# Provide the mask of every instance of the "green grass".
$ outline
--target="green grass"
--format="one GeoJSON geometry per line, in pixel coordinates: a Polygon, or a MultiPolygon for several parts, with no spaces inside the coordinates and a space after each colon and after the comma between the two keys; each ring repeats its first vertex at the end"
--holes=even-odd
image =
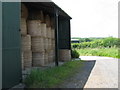
{"type": "Polygon", "coordinates": [[[37,69],[32,71],[30,75],[28,75],[24,82],[27,86],[27,87],[32,88],[53,88],[57,85],[61,83],[68,78],[76,73],[79,68],[83,66],[83,61],[71,61],[69,62],[68,62],[64,64],[61,66],[51,68],[44,70],[39,70],[37,69]]]}
{"type": "Polygon", "coordinates": [[[120,54],[118,53],[118,49],[116,48],[97,48],[93,49],[91,48],[88,48],[84,49],[77,49],[78,53],[79,51],[80,56],[85,56],[83,55],[90,56],[103,56],[116,58],[120,58],[120,54]]]}

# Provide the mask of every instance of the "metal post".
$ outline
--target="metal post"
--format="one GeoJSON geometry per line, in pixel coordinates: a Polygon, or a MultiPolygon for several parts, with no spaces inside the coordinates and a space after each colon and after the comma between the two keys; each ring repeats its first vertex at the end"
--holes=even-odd
{"type": "Polygon", "coordinates": [[[2,2],[0,0],[0,90],[2,89],[2,2]]]}
{"type": "Polygon", "coordinates": [[[55,13],[55,65],[58,66],[59,56],[59,48],[58,35],[58,10],[55,8],[54,7],[55,13]]]}

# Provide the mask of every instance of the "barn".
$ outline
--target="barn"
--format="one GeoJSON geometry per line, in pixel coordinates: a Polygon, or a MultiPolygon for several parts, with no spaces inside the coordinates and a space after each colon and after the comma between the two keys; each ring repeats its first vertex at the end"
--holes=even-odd
{"type": "Polygon", "coordinates": [[[1,4],[0,2],[0,7],[2,7],[1,13],[0,17],[2,18],[2,28],[0,32],[2,32],[1,39],[2,46],[0,50],[0,54],[2,54],[2,62],[0,66],[2,66],[2,72],[0,76],[1,76],[2,81],[0,86],[2,86],[0,88],[10,88],[18,84],[22,81],[22,70],[25,70],[29,68],[46,66],[50,63],[55,63],[56,67],[57,66],[59,65],[59,61],[64,61],[62,62],[70,61],[71,57],[71,46],[70,42],[71,38],[70,31],[70,23],[71,17],[58,6],[53,2],[2,2],[1,4]]]}

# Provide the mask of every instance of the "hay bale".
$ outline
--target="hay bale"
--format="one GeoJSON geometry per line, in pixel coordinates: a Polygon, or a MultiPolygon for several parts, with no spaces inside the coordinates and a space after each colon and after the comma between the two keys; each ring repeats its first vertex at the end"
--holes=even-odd
{"type": "Polygon", "coordinates": [[[44,60],[45,53],[43,52],[39,53],[33,53],[32,60],[33,58],[33,67],[35,67],[44,66],[45,64],[45,58],[44,60]]]}
{"type": "Polygon", "coordinates": [[[51,21],[51,28],[54,29],[55,27],[55,20],[52,16],[51,21]]]}
{"type": "Polygon", "coordinates": [[[51,36],[52,32],[51,27],[47,27],[47,38],[51,38],[51,36]]]}
{"type": "Polygon", "coordinates": [[[52,48],[52,39],[48,39],[48,50],[51,50],[52,48]]]}
{"type": "Polygon", "coordinates": [[[48,52],[45,52],[44,58],[45,62],[45,64],[48,64],[48,52]]]}
{"type": "Polygon", "coordinates": [[[42,37],[32,37],[31,42],[32,52],[43,52],[44,50],[44,42],[42,37]]]}
{"type": "Polygon", "coordinates": [[[22,44],[21,42],[22,46],[21,44],[22,47],[22,51],[30,51],[31,49],[31,36],[29,35],[25,35],[27,36],[22,36],[21,39],[22,44]]]}
{"type": "Polygon", "coordinates": [[[38,20],[39,19],[43,24],[45,22],[44,17],[43,11],[38,11],[35,13],[38,20]]]}
{"type": "Polygon", "coordinates": [[[55,39],[55,29],[52,28],[51,31],[51,38],[54,39],[55,39]]]}
{"type": "Polygon", "coordinates": [[[54,54],[53,56],[54,53],[53,50],[50,50],[48,53],[48,62],[53,62],[54,61],[53,58],[54,54]]]}
{"type": "Polygon", "coordinates": [[[24,51],[26,52],[21,52],[23,53],[23,57],[24,69],[31,68],[32,66],[32,52],[30,51],[24,51]]]}
{"type": "Polygon", "coordinates": [[[46,38],[47,36],[46,24],[45,23],[41,23],[41,36],[46,38]]]}
{"type": "Polygon", "coordinates": [[[42,22],[40,23],[45,23],[45,21],[43,11],[33,10],[35,11],[30,11],[29,14],[29,20],[40,20],[42,22]]]}
{"type": "Polygon", "coordinates": [[[30,34],[32,36],[41,36],[41,24],[40,20],[28,20],[27,24],[28,26],[28,34],[30,34]]]}
{"type": "Polygon", "coordinates": [[[26,6],[22,3],[21,6],[21,17],[27,19],[28,17],[28,10],[26,6]]]}
{"type": "Polygon", "coordinates": [[[53,50],[53,61],[55,61],[55,49],[51,49],[53,50]]]}
{"type": "Polygon", "coordinates": [[[48,38],[44,38],[44,48],[46,52],[48,49],[48,38]]]}
{"type": "Polygon", "coordinates": [[[71,59],[71,50],[67,49],[63,49],[59,50],[59,60],[62,61],[70,61],[71,59]]]}
{"type": "Polygon", "coordinates": [[[45,22],[48,28],[49,27],[51,26],[50,20],[50,16],[48,15],[47,15],[45,17],[45,22]]]}
{"type": "Polygon", "coordinates": [[[51,44],[52,47],[50,48],[55,49],[55,41],[56,40],[52,39],[52,46],[51,44]]]}
{"type": "Polygon", "coordinates": [[[21,18],[20,24],[21,26],[20,25],[21,31],[21,35],[27,35],[27,28],[26,19],[25,18],[21,18]]]}

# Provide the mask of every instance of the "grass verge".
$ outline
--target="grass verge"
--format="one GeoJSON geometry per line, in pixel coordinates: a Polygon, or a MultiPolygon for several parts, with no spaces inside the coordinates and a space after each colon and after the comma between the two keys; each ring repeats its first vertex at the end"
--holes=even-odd
{"type": "Polygon", "coordinates": [[[57,85],[61,83],[65,80],[71,76],[75,74],[78,69],[83,66],[83,61],[72,61],[68,62],[64,64],[61,66],[51,68],[44,70],[39,70],[37,69],[32,71],[30,75],[28,75],[24,82],[25,82],[26,86],[30,88],[53,88],[57,85]]]}
{"type": "Polygon", "coordinates": [[[77,49],[78,53],[79,51],[80,56],[85,56],[83,55],[88,56],[103,56],[116,58],[120,58],[119,50],[116,48],[93,48],[95,49],[91,48],[88,48],[84,49],[77,49]]]}

